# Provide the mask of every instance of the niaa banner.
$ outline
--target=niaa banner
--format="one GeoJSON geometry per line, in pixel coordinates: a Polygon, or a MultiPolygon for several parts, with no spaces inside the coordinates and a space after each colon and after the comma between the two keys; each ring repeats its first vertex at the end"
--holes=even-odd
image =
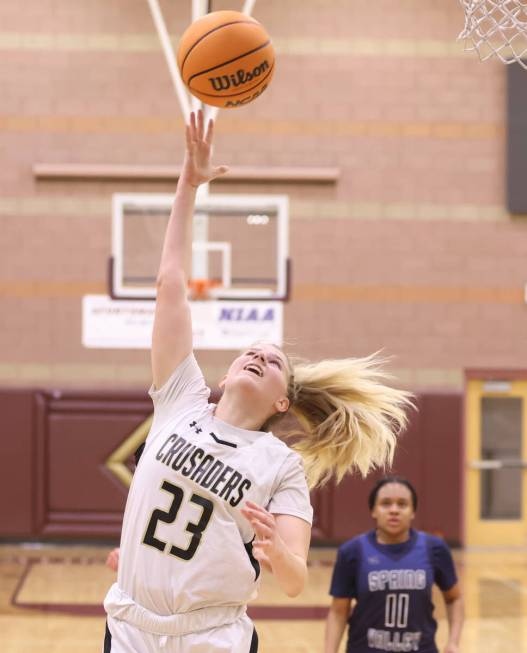
{"type": "MultiPolygon", "coordinates": [[[[193,347],[197,350],[233,350],[242,349],[260,341],[271,342],[281,347],[283,340],[283,302],[275,301],[210,300],[208,301],[190,301],[193,335],[193,347]]],[[[82,343],[84,347],[99,349],[150,349],[155,308],[155,302],[144,300],[114,300],[104,295],[86,295],[82,301],[82,343]]]]}

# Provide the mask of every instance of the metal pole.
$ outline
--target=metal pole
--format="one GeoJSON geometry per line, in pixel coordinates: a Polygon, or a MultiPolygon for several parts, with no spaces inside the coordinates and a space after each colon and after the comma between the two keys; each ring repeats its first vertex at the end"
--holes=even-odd
{"type": "Polygon", "coordinates": [[[251,15],[255,4],[256,0],[245,0],[244,6],[241,12],[247,15],[251,15]]]}
{"type": "Polygon", "coordinates": [[[159,5],[158,0],[147,0],[151,11],[155,26],[156,26],[162,47],[169,70],[186,124],[188,124],[190,119],[190,106],[186,89],[179,73],[178,67],[168,32],[159,5]]]}
{"type": "MultiPolygon", "coordinates": [[[[210,11],[210,2],[207,0],[192,0],[192,22],[193,22],[200,18],[210,11]]],[[[191,99],[192,111],[197,112],[198,110],[203,108],[203,103],[197,98],[191,95],[191,99]]]]}

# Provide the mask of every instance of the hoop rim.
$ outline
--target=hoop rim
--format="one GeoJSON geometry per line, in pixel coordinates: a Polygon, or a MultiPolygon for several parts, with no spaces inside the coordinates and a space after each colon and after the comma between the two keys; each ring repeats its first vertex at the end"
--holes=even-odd
{"type": "Polygon", "coordinates": [[[214,287],[221,285],[221,281],[208,278],[189,278],[187,284],[189,291],[189,295],[192,300],[208,300],[212,298],[211,291],[214,287]]]}

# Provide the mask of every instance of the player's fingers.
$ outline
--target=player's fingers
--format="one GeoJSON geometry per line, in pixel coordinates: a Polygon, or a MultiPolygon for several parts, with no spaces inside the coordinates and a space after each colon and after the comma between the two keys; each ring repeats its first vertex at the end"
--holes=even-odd
{"type": "Polygon", "coordinates": [[[118,563],[118,556],[112,550],[108,556],[107,561],[106,559],[106,564],[111,570],[116,571],[117,571],[118,563]]]}
{"type": "Polygon", "coordinates": [[[275,523],[272,516],[247,508],[242,508],[242,513],[245,517],[250,522],[252,527],[256,534],[257,540],[270,539],[274,538],[275,528],[275,523]]]}
{"type": "Polygon", "coordinates": [[[258,525],[258,529],[260,534],[266,539],[272,538],[272,537],[274,533],[274,529],[266,524],[260,521],[257,522],[258,525]]]}
{"type": "Polygon", "coordinates": [[[255,533],[255,539],[253,544],[259,546],[274,546],[275,540],[274,531],[263,525],[259,523],[255,522],[256,523],[251,522],[251,524],[255,533]]]}
{"type": "MultiPolygon", "coordinates": [[[[246,504],[241,508],[242,512],[252,515],[259,518],[265,516],[267,513],[257,505],[250,502],[246,502],[246,504]]],[[[223,165],[219,167],[224,167],[223,165]]]]}
{"type": "Polygon", "coordinates": [[[273,539],[267,538],[263,538],[260,543],[260,547],[266,552],[268,552],[274,550],[276,545],[273,539]]]}
{"type": "Polygon", "coordinates": [[[273,573],[273,570],[270,558],[261,551],[260,551],[256,557],[256,555],[252,556],[257,560],[261,567],[271,573],[273,573]]]}
{"type": "Polygon", "coordinates": [[[261,512],[256,511],[250,508],[243,508],[242,512],[247,519],[253,524],[254,522],[258,522],[268,526],[269,527],[274,527],[274,522],[273,518],[268,516],[261,512]]]}
{"type": "Polygon", "coordinates": [[[259,545],[267,541],[271,538],[273,534],[272,530],[267,527],[256,520],[251,520],[251,524],[254,530],[256,537],[256,543],[259,545]]]}
{"type": "Polygon", "coordinates": [[[255,540],[260,541],[264,538],[264,534],[261,529],[261,526],[258,520],[253,515],[246,513],[242,508],[242,513],[247,520],[250,524],[255,534],[255,540]]]}
{"type": "Polygon", "coordinates": [[[262,507],[259,505],[249,500],[247,500],[245,506],[260,513],[270,515],[270,513],[262,507]]]}
{"type": "Polygon", "coordinates": [[[211,119],[209,119],[205,136],[205,140],[208,145],[211,145],[213,140],[214,126],[214,121],[211,119]]]}
{"type": "Polygon", "coordinates": [[[263,535],[260,523],[256,520],[251,518],[250,522],[256,535],[256,539],[257,541],[261,541],[263,539],[263,535]]]}
{"type": "Polygon", "coordinates": [[[187,125],[185,130],[186,140],[186,145],[188,150],[192,150],[193,147],[192,130],[191,126],[187,125]]]}
{"type": "Polygon", "coordinates": [[[198,110],[197,121],[197,137],[199,141],[203,141],[204,131],[204,117],[202,109],[198,110]]]}
{"type": "Polygon", "coordinates": [[[253,548],[253,555],[255,551],[258,552],[258,555],[263,555],[268,556],[273,550],[272,544],[270,541],[266,540],[266,541],[259,542],[258,545],[253,548]]]}
{"type": "Polygon", "coordinates": [[[269,525],[274,525],[275,519],[273,515],[267,511],[256,504],[255,504],[247,500],[246,505],[248,510],[260,519],[265,523],[269,525]]]}
{"type": "Polygon", "coordinates": [[[263,561],[270,562],[268,555],[265,552],[262,548],[256,548],[255,550],[254,548],[252,554],[254,558],[261,562],[263,561]]]}
{"type": "Polygon", "coordinates": [[[194,112],[190,112],[190,134],[193,140],[194,140],[196,133],[196,116],[194,112]]]}
{"type": "Polygon", "coordinates": [[[249,509],[244,506],[244,507],[241,508],[241,511],[245,518],[249,520],[250,521],[254,516],[253,512],[249,509]]]}

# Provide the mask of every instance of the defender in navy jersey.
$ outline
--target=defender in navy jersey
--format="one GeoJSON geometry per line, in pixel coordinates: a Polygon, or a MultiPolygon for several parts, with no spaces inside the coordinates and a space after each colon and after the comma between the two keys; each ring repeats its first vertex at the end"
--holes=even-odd
{"type": "Polygon", "coordinates": [[[395,477],[388,477],[379,481],[370,494],[369,506],[377,528],[352,539],[340,546],[332,578],[330,593],[334,598],[327,619],[325,653],[336,653],[347,623],[349,623],[346,653],[371,653],[378,651],[438,653],[435,637],[437,625],[433,615],[432,588],[435,582],[441,590],[446,603],[449,626],[449,641],[443,653],[458,653],[463,617],[463,605],[453,561],[448,547],[441,539],[410,528],[417,505],[417,494],[408,480],[395,477]]]}

